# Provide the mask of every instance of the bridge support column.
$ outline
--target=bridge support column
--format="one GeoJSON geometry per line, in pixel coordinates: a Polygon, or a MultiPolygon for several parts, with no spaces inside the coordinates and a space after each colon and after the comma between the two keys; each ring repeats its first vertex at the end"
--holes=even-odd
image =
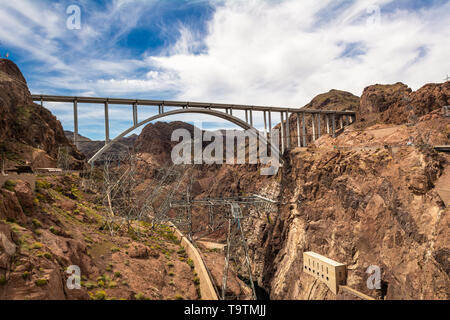
{"type": "Polygon", "coordinates": [[[135,102],[133,105],[133,125],[136,126],[137,126],[138,122],[137,104],[135,102]]]}
{"type": "Polygon", "coordinates": [[[302,126],[303,142],[303,147],[306,147],[307,145],[306,128],[305,118],[305,114],[303,111],[302,116],[302,126]]]}
{"type": "Polygon", "coordinates": [[[268,123],[269,129],[269,134],[271,140],[272,123],[271,118],[271,113],[272,112],[268,111],[268,117],[269,125],[268,123]]]}
{"type": "Polygon", "coordinates": [[[77,100],[75,99],[73,103],[74,122],[74,132],[73,141],[74,145],[78,148],[78,115],[77,104],[77,100]]]}
{"type": "Polygon", "coordinates": [[[286,111],[286,148],[289,149],[290,149],[291,142],[290,137],[290,128],[289,117],[289,113],[290,112],[286,111]]]}
{"type": "Polygon", "coordinates": [[[320,138],[321,134],[321,114],[319,114],[321,113],[317,114],[318,122],[318,138],[320,138]]]}
{"type": "Polygon", "coordinates": [[[253,128],[253,117],[252,110],[249,110],[250,118],[250,124],[253,128]]]}
{"type": "Polygon", "coordinates": [[[267,116],[266,111],[263,111],[264,121],[264,132],[267,138],[267,116]]]}
{"type": "Polygon", "coordinates": [[[315,131],[315,114],[313,113],[311,114],[312,118],[312,141],[315,141],[316,140],[315,131]]]}
{"type": "Polygon", "coordinates": [[[106,144],[110,141],[109,134],[109,103],[107,102],[104,103],[105,122],[105,144],[106,144]]]}
{"type": "Polygon", "coordinates": [[[326,121],[327,133],[329,136],[330,132],[329,119],[329,114],[326,114],[326,121]]]}
{"type": "Polygon", "coordinates": [[[332,116],[332,134],[333,138],[336,137],[335,132],[336,128],[336,124],[335,113],[333,113],[332,116]]]}
{"type": "Polygon", "coordinates": [[[297,134],[297,146],[300,147],[301,147],[301,143],[300,130],[300,115],[298,112],[296,115],[297,134]]]}
{"type": "Polygon", "coordinates": [[[231,107],[229,110],[229,114],[232,115],[233,115],[232,109],[233,110],[231,107]]]}
{"type": "Polygon", "coordinates": [[[285,143],[284,139],[286,138],[284,136],[285,132],[284,127],[283,112],[280,112],[280,116],[281,132],[281,150],[282,154],[284,153],[285,143]]]}
{"type": "Polygon", "coordinates": [[[341,115],[339,115],[340,129],[342,129],[344,127],[343,122],[343,116],[341,115]]]}
{"type": "Polygon", "coordinates": [[[246,123],[250,122],[248,120],[248,111],[246,108],[245,113],[245,119],[246,123]]]}

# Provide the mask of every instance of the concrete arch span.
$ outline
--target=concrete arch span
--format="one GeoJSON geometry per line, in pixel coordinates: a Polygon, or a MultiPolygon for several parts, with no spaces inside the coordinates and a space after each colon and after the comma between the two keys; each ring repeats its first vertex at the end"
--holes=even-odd
{"type": "MultiPolygon", "coordinates": [[[[197,113],[211,115],[229,121],[246,130],[253,129],[249,131],[251,135],[258,137],[257,130],[252,126],[246,122],[230,114],[214,110],[203,108],[184,108],[182,109],[169,111],[155,115],[144,120],[124,131],[112,140],[106,143],[88,162],[91,165],[105,152],[115,143],[120,139],[124,137],[136,129],[142,126],[155,120],[174,115],[192,113],[197,113]]],[[[262,136],[262,142],[268,146],[269,144],[266,138],[262,136]]],[[[278,147],[274,146],[273,149],[277,154],[280,154],[278,147]]],[[[280,163],[282,163],[282,159],[280,159],[280,163]]]]}

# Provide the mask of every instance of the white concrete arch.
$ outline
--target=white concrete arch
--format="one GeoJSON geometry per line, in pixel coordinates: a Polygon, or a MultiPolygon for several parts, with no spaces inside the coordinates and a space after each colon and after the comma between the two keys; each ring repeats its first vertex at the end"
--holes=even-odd
{"type": "MultiPolygon", "coordinates": [[[[156,115],[148,118],[140,122],[135,125],[124,131],[112,140],[108,142],[90,159],[89,159],[88,163],[92,165],[95,161],[115,143],[122,138],[136,129],[152,121],[169,116],[173,115],[189,113],[197,113],[210,115],[218,117],[231,122],[246,130],[251,129],[255,129],[250,131],[252,135],[257,136],[257,130],[252,126],[246,122],[230,114],[218,111],[205,108],[182,108],[184,109],[175,110],[162,113],[156,115]]],[[[263,136],[263,142],[269,145],[268,141],[263,136]]],[[[279,150],[275,145],[274,151],[280,154],[279,150]]]]}

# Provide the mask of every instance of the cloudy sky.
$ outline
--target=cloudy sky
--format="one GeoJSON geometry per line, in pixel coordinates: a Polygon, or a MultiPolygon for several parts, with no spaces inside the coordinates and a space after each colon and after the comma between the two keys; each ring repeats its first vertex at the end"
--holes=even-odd
{"type": "MultiPolygon", "coordinates": [[[[415,90],[429,82],[442,82],[450,70],[450,1],[442,0],[216,0],[83,0],[75,1],[15,0],[0,0],[0,54],[4,57],[6,53],[18,64],[27,79],[32,93],[87,96],[162,99],[301,107],[318,94],[333,89],[345,90],[359,96],[369,84],[404,82],[415,90]],[[80,10],[80,28],[76,24],[74,6],[80,10]]],[[[80,133],[95,139],[104,139],[103,106],[82,105],[80,109],[80,133]]],[[[120,133],[131,125],[131,108],[111,106],[111,136],[120,133]]],[[[47,104],[48,108],[60,119],[65,129],[73,130],[71,105],[47,104]]],[[[233,126],[207,116],[181,116],[167,120],[202,120],[206,128],[233,126]]],[[[140,107],[139,121],[155,114],[155,109],[140,107]]],[[[263,125],[259,116],[256,120],[258,126],[263,125]]]]}

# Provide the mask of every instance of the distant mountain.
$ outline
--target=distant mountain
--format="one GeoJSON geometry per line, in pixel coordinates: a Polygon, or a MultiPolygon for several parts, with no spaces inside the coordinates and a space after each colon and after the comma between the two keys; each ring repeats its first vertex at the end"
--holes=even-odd
{"type": "MultiPolygon", "coordinates": [[[[93,155],[105,145],[105,141],[92,140],[79,134],[78,135],[78,148],[80,152],[84,154],[87,159],[91,158],[93,155]]],[[[122,138],[117,142],[112,145],[109,151],[115,153],[121,152],[129,150],[129,148],[133,147],[138,137],[139,136],[135,134],[130,135],[130,136],[122,138]]],[[[71,141],[73,141],[74,133],[71,131],[66,130],[64,133],[67,138],[71,141]]]]}

